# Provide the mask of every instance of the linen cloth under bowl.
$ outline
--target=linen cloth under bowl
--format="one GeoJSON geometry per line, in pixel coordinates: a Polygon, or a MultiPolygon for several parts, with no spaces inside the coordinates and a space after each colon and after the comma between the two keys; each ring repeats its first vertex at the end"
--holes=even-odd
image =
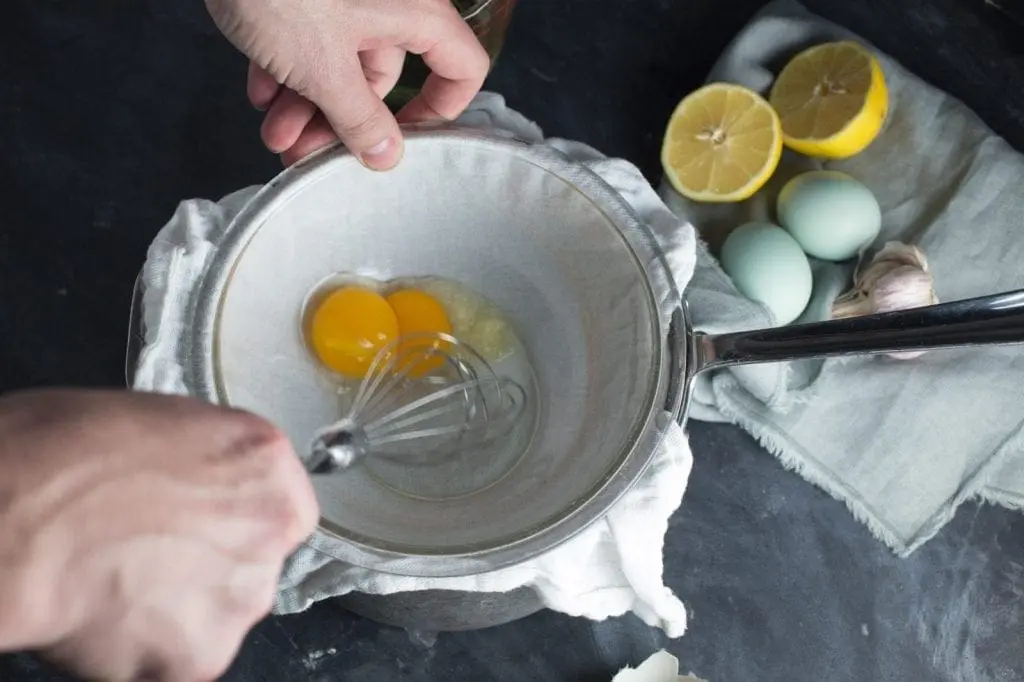
{"type": "MultiPolygon", "coordinates": [[[[448,590],[462,592],[506,592],[527,586],[535,591],[545,606],[573,615],[599,619],[632,611],[649,624],[661,627],[672,637],[685,630],[686,612],[682,604],[662,582],[662,550],[669,517],[681,502],[692,461],[683,431],[667,412],[657,418],[660,444],[650,466],[635,485],[603,517],[565,543],[522,563],[465,577],[413,577],[389,566],[387,571],[336,559],[340,553],[330,538],[319,533],[293,555],[286,565],[275,610],[278,614],[299,611],[324,598],[355,592],[378,595],[425,590],[448,590]]],[[[216,254],[227,225],[260,188],[248,188],[217,202],[185,201],[152,245],[143,273],[143,303],[146,337],[133,385],[138,389],[195,394],[182,349],[195,318],[187,303],[192,286],[201,278],[204,268],[216,254]]],[[[544,141],[537,127],[505,107],[501,97],[482,93],[458,123],[506,132],[535,145],[548,145],[589,168],[623,196],[656,237],[676,282],[651,283],[663,317],[678,305],[676,290],[686,283],[694,267],[695,243],[694,230],[671,214],[636,169],[623,161],[609,160],[584,145],[556,140],[544,141]]],[[[249,352],[240,339],[234,349],[239,353],[249,352]]],[[[258,392],[248,391],[254,405],[260,405],[258,392]]],[[[491,178],[487,181],[497,186],[504,178],[491,178]]],[[[602,277],[599,267],[591,275],[602,277]]]]}

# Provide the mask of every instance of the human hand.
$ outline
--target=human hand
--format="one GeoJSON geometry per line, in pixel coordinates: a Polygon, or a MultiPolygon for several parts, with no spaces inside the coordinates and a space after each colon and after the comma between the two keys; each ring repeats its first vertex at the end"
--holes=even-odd
{"type": "Polygon", "coordinates": [[[402,155],[402,138],[398,123],[451,119],[458,117],[480,89],[489,69],[489,57],[449,0],[205,0],[210,13],[225,36],[251,60],[247,93],[254,106],[267,111],[261,133],[264,143],[289,164],[339,138],[369,168],[386,171],[398,163],[402,155]],[[399,79],[406,53],[420,54],[432,71],[419,95],[398,113],[398,122],[382,101],[399,79]]]}
{"type": "Polygon", "coordinates": [[[50,390],[0,396],[0,634],[0,650],[35,649],[85,678],[118,681],[196,682],[215,679],[228,667],[247,631],[270,610],[284,559],[312,532],[319,513],[310,480],[285,437],[258,417],[184,398],[129,392],[50,390]]]}

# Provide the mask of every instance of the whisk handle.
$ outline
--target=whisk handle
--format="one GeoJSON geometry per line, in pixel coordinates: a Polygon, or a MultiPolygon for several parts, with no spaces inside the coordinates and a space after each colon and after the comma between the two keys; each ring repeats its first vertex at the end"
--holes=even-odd
{"type": "Polygon", "coordinates": [[[361,458],[364,451],[359,445],[357,436],[350,431],[340,430],[323,434],[317,437],[313,444],[311,457],[304,463],[307,472],[313,475],[323,475],[350,468],[361,458]]]}

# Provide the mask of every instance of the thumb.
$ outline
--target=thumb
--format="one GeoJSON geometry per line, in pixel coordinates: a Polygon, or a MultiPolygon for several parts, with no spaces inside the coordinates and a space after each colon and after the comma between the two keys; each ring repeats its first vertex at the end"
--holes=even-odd
{"type": "Polygon", "coordinates": [[[401,160],[403,150],[402,135],[395,118],[368,82],[358,60],[344,63],[342,69],[327,87],[317,88],[310,98],[319,108],[335,132],[348,149],[359,158],[364,165],[373,170],[390,170],[401,160]]]}

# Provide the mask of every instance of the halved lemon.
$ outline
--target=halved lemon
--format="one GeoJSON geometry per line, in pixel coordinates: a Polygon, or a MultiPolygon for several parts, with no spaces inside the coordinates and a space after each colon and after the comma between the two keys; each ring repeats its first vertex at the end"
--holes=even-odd
{"type": "Polygon", "coordinates": [[[733,202],[747,199],[765,184],[777,168],[782,150],[782,134],[779,118],[767,101],[755,92],[739,85],[724,83],[712,83],[695,91],[682,100],[671,116],[664,138],[661,155],[662,163],[667,179],[680,194],[695,201],[708,202],[733,202]]]}
{"type": "Polygon", "coordinates": [[[784,141],[787,147],[807,156],[828,159],[848,158],[862,151],[878,136],[886,119],[888,108],[888,94],[883,71],[875,56],[859,44],[849,41],[839,41],[815,46],[800,53],[785,66],[772,87],[770,101],[781,119],[784,141]]]}

